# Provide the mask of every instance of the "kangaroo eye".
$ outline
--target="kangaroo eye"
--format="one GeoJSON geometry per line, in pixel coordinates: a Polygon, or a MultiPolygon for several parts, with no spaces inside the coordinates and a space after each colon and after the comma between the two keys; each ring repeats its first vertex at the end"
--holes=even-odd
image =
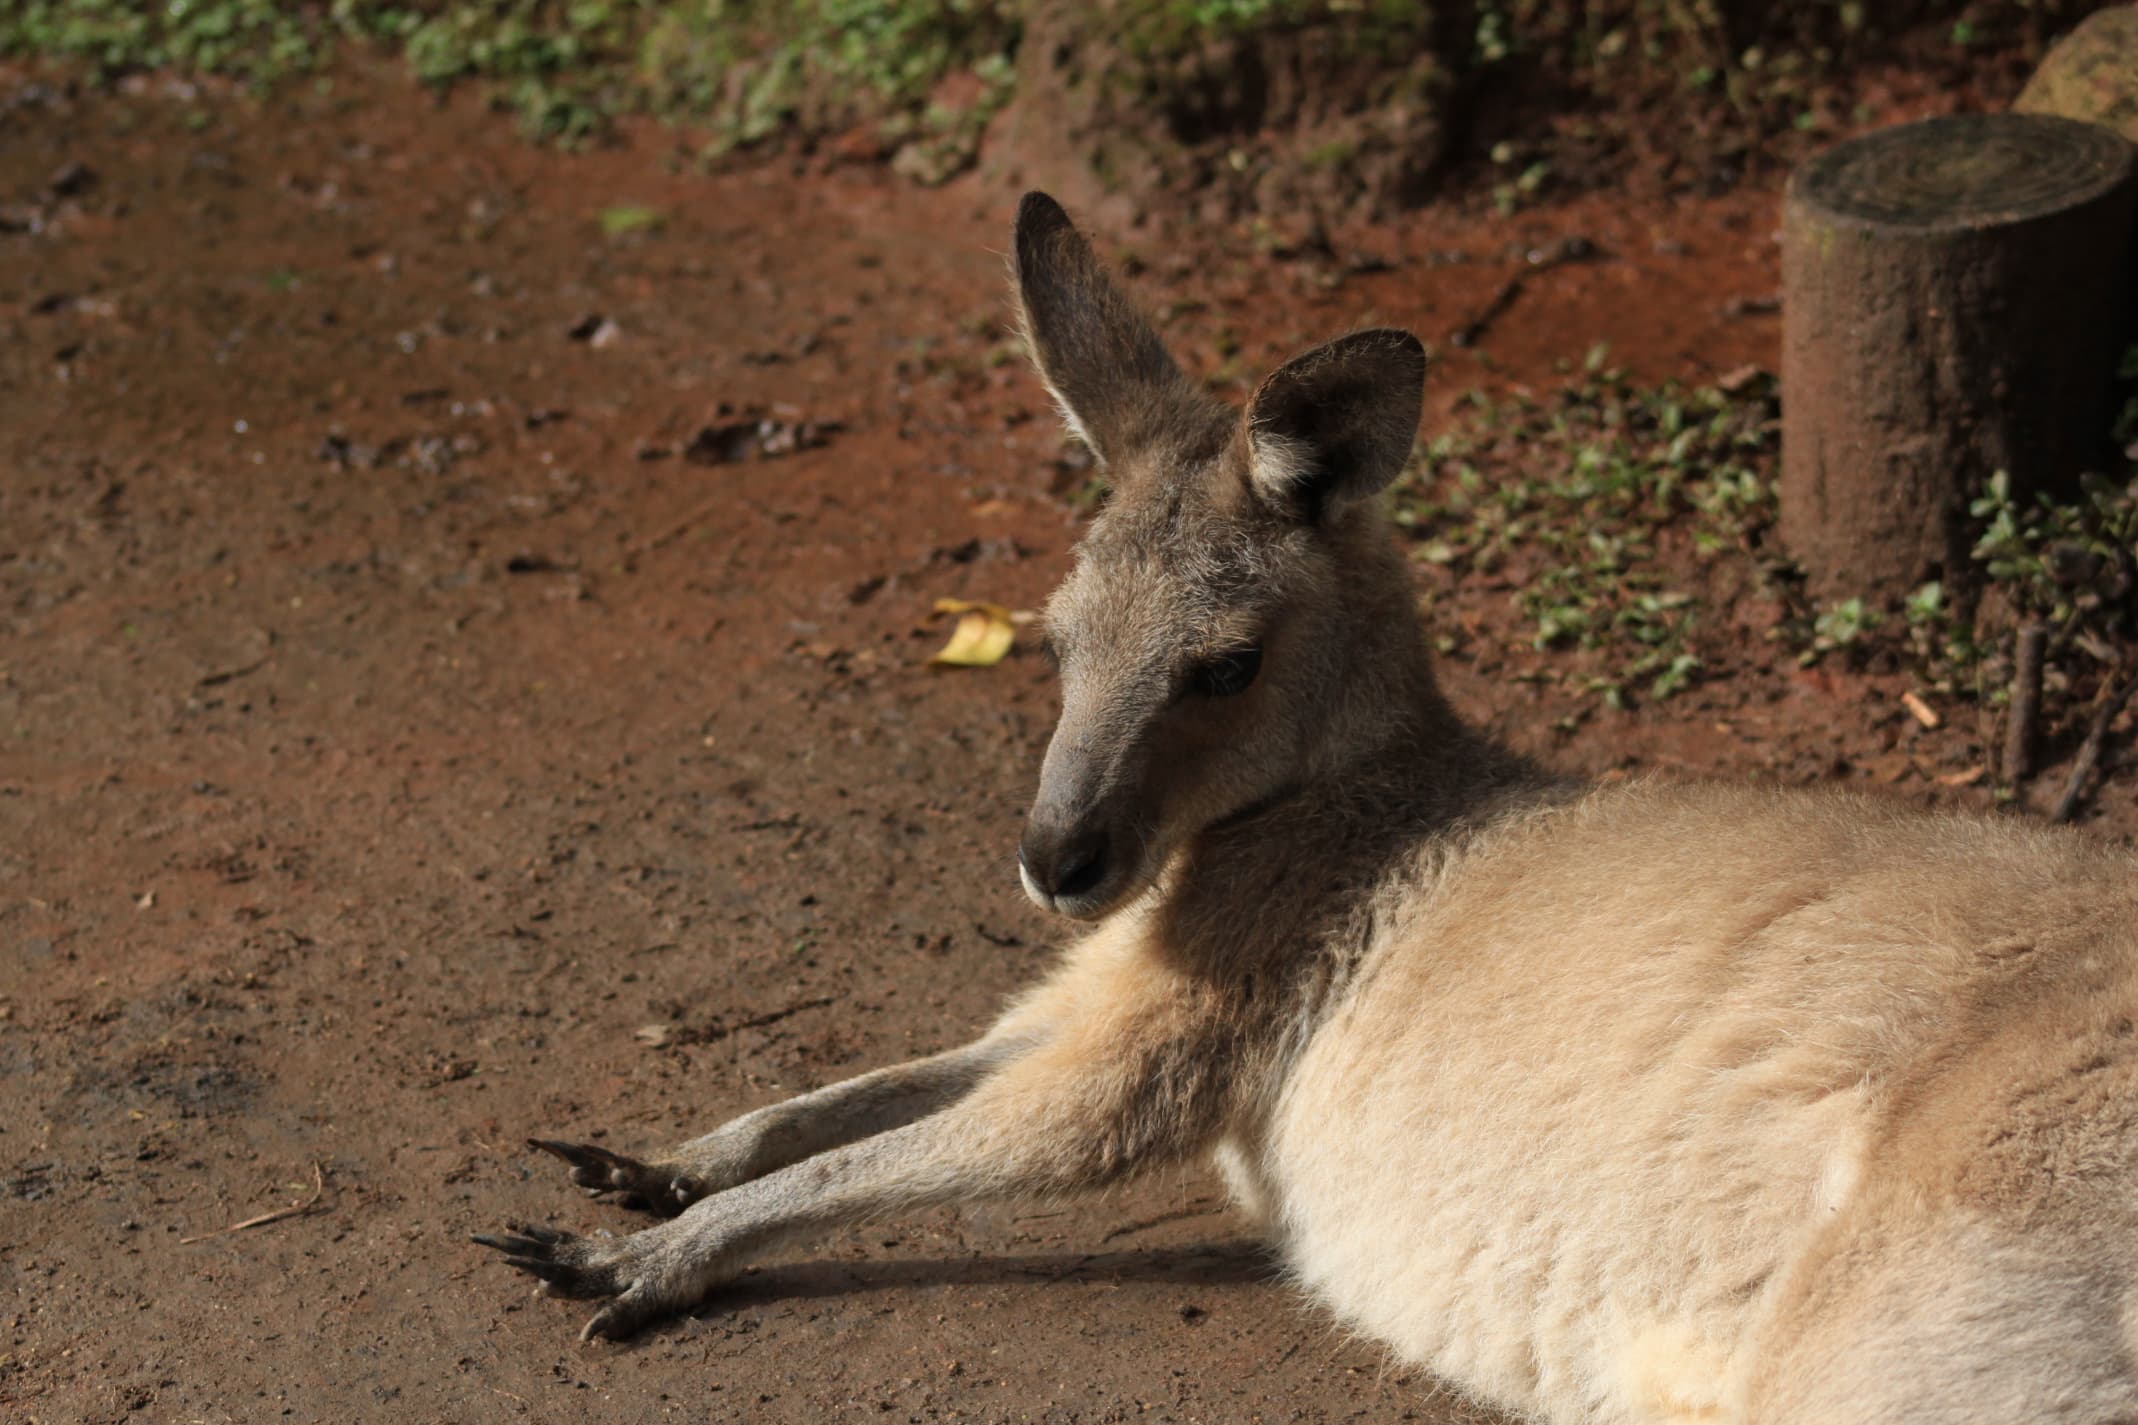
{"type": "Polygon", "coordinates": [[[1191,672],[1186,689],[1193,694],[1212,697],[1229,697],[1243,693],[1252,685],[1258,675],[1262,659],[1262,650],[1258,644],[1232,651],[1203,664],[1191,672]]]}

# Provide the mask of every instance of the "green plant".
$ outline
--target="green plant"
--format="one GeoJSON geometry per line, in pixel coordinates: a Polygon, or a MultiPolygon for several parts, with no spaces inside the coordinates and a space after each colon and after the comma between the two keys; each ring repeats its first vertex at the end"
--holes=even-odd
{"type": "MultiPolygon", "coordinates": [[[[96,76],[169,65],[264,85],[318,68],[338,43],[356,40],[395,51],[426,84],[480,83],[534,133],[571,143],[598,133],[619,113],[644,111],[706,123],[717,153],[795,132],[814,139],[872,125],[913,176],[932,181],[969,163],[979,133],[1015,90],[1015,56],[1034,0],[222,0],[8,0],[0,5],[0,55],[46,55],[81,64],[96,76]]],[[[1479,0],[1468,37],[1444,33],[1452,9],[1423,0],[1122,0],[1106,10],[1110,44],[1153,74],[1169,73],[1217,41],[1321,23],[1346,60],[1414,66],[1422,48],[1458,71],[1520,65],[1615,101],[1631,87],[1725,104],[1738,116],[1758,115],[1762,133],[1813,121],[1807,83],[1850,47],[1918,23],[1949,24],[1953,43],[1986,49],[2079,9],[2078,0],[1937,0],[1889,18],[1856,0],[1801,6],[1760,5],[1753,0],[1479,0]]],[[[1533,155],[1505,181],[1498,201],[1512,208],[1533,197],[1545,182],[1544,155],[1533,155]]]]}
{"type": "Polygon", "coordinates": [[[1607,365],[1608,352],[1598,346],[1569,385],[1541,401],[1497,402],[1473,393],[1453,430],[1430,442],[1396,492],[1395,516],[1415,537],[1414,558],[1459,577],[1507,583],[1533,649],[1566,658],[1561,683],[1622,707],[1634,689],[1651,701],[1666,700],[1692,685],[1705,665],[1695,643],[1706,604],[1696,587],[1679,585],[1685,554],[1701,565],[1751,546],[1773,517],[1768,478],[1776,445],[1774,382],[1761,375],[1734,388],[1637,387],[1607,365]]]}
{"type": "Polygon", "coordinates": [[[314,16],[267,0],[171,0],[164,4],[130,3],[126,0],[17,0],[0,14],[0,54],[46,54],[86,63],[97,74],[105,76],[132,69],[174,66],[262,83],[315,66],[321,33],[314,16]]]}
{"type": "Polygon", "coordinates": [[[2138,347],[2121,361],[2119,373],[2129,393],[2111,431],[2121,454],[2107,473],[2083,473],[2072,495],[2021,499],[2006,471],[1994,472],[1968,507],[1974,530],[1966,607],[1955,607],[1944,582],[1926,583],[1902,600],[1897,627],[1855,598],[1829,607],[1798,629],[1804,662],[1841,648],[1864,648],[1899,635],[1920,676],[1940,691],[1994,704],[2005,696],[2005,667],[1989,656],[2009,647],[2014,624],[2036,623],[2047,631],[2048,702],[2058,703],[2132,661],[2131,643],[2138,638],[2138,444],[2138,347]]]}
{"type": "Polygon", "coordinates": [[[761,143],[791,129],[824,134],[871,124],[909,176],[936,182],[969,164],[982,129],[1014,91],[1014,51],[1021,32],[1021,8],[1007,0],[703,0],[695,5],[660,7],[641,43],[639,70],[658,110],[699,114],[712,128],[715,154],[761,143]],[[957,74],[971,77],[972,92],[960,104],[938,102],[938,87],[957,74]]]}
{"type": "Polygon", "coordinates": [[[1881,618],[1859,597],[1853,597],[1829,604],[1817,612],[1812,623],[1810,644],[1799,653],[1799,662],[1808,666],[1829,653],[1854,648],[1881,626],[1881,618]]]}
{"type": "Polygon", "coordinates": [[[598,215],[598,222],[605,236],[616,238],[636,233],[657,230],[665,222],[665,215],[659,209],[644,205],[626,204],[604,208],[598,215]]]}
{"type": "Polygon", "coordinates": [[[469,77],[490,81],[532,134],[574,142],[598,132],[614,114],[637,105],[620,64],[631,51],[631,29],[642,7],[633,0],[576,0],[562,5],[541,0],[505,0],[491,4],[452,4],[424,14],[406,10],[377,10],[352,2],[342,12],[348,25],[398,37],[412,73],[424,83],[443,86],[469,77]]]}

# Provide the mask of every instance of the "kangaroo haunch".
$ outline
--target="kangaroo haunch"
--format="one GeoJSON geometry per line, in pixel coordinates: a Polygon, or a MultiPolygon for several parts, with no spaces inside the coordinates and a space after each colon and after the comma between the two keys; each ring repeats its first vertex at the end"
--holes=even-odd
{"type": "Polygon", "coordinates": [[[655,1159],[542,1140],[580,1183],[676,1216],[618,1239],[527,1228],[479,1239],[562,1294],[606,1298],[586,1334],[618,1336],[695,1303],[778,1244],[910,1207],[1097,1189],[1153,1168],[1213,1154],[1299,1283],[1346,1323],[1482,1399],[1565,1425],[1643,1422],[2131,1422],[2138,1413],[2138,864],[2075,833],[2002,820],[1931,816],[1855,796],[1660,784],[1592,788],[1544,773],[1465,726],[1438,694],[1409,576],[1378,504],[1415,438],[1425,356],[1407,332],[1357,331],[1283,365],[1235,413],[1189,381],[1050,198],[1021,205],[1013,247],[1018,303],[1038,370],[1114,487],[1046,614],[1064,700],[1018,857],[1028,893],[1092,928],[1054,971],[973,1044],[753,1112],[655,1159]]]}

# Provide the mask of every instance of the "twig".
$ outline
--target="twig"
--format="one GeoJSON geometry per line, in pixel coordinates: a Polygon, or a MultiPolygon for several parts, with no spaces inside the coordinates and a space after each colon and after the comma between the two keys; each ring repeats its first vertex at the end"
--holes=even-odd
{"type": "MultiPolygon", "coordinates": [[[[1462,348],[1474,346],[1495,322],[1509,310],[1525,290],[1525,273],[1518,272],[1506,281],[1487,304],[1474,316],[1451,333],[1449,340],[1452,346],[1462,348]]],[[[1584,236],[1573,235],[1549,247],[1529,250],[1523,258],[1529,273],[1543,272],[1567,264],[1592,260],[1602,255],[1594,242],[1584,236]]]]}
{"type": "Polygon", "coordinates": [[[779,1009],[742,1020],[728,1027],[726,1032],[731,1034],[741,1030],[765,1027],[810,1010],[824,1007],[836,1002],[838,996],[826,996],[802,1000],[779,1009]]]}
{"type": "Polygon", "coordinates": [[[838,996],[825,996],[804,1000],[730,1024],[717,1020],[700,1028],[682,1028],[671,1033],[651,1047],[662,1047],[666,1045],[696,1045],[718,1042],[740,1031],[767,1027],[808,1011],[831,1005],[837,1001],[838,996]]]}
{"type": "Polygon", "coordinates": [[[2063,791],[2049,815],[2050,821],[2059,823],[2069,821],[2077,808],[2085,788],[2101,758],[2110,726],[2133,692],[2138,690],[2138,676],[2121,680],[2105,690],[2098,700],[2086,738],[2078,753],[2063,791]]]}
{"type": "Polygon", "coordinates": [[[2011,687],[2002,768],[2005,782],[2015,786],[2031,774],[2042,681],[2042,667],[2049,631],[2044,623],[2030,622],[2017,634],[2014,675],[2011,687]]]}
{"type": "Polygon", "coordinates": [[[214,1231],[180,1239],[180,1245],[188,1245],[263,1226],[309,1213],[319,1205],[324,1194],[323,1167],[315,1161],[314,1168],[315,1183],[311,1195],[300,1203],[258,1215],[214,1231]]]}
{"type": "Polygon", "coordinates": [[[1517,274],[1507,280],[1488,303],[1474,316],[1453,331],[1449,339],[1450,345],[1459,348],[1473,347],[1496,320],[1511,308],[1525,287],[1524,276],[1517,274]]]}
{"type": "Polygon", "coordinates": [[[1900,700],[1911,716],[1926,730],[1935,730],[1941,726],[1942,718],[1924,699],[1912,691],[1903,691],[1900,700]]]}
{"type": "Polygon", "coordinates": [[[218,686],[246,676],[266,666],[270,659],[270,655],[264,655],[255,661],[242,665],[210,673],[197,679],[195,685],[198,690],[218,686]]]}
{"type": "Polygon", "coordinates": [[[258,628],[254,630],[260,645],[258,656],[249,662],[209,672],[195,680],[196,690],[214,687],[248,676],[266,666],[271,660],[277,641],[271,629],[258,628]]]}

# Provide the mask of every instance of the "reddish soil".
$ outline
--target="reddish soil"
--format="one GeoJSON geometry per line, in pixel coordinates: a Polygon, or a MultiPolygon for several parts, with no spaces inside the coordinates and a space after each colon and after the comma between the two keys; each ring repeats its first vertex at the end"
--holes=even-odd
{"type": "MultiPolygon", "coordinates": [[[[1077,538],[1052,415],[1004,346],[1001,252],[1016,192],[971,181],[924,193],[868,169],[696,176],[684,140],[649,128],[619,149],[570,158],[524,145],[494,116],[359,76],[267,105],[153,82],[84,98],[0,76],[0,1131],[0,1407],[14,1420],[1289,1420],[1473,1418],[1288,1295],[1199,1173],[1065,1210],[948,1212],[835,1239],[625,1348],[580,1346],[581,1305],[538,1299],[465,1236],[513,1217],[627,1227],[519,1145],[530,1132],[657,1148],[762,1102],[970,1036],[1062,935],[1019,894],[1011,849],[1053,706],[1047,666],[1025,649],[990,671],[931,672],[939,595],[1036,606],[1077,538]],[[756,415],[838,427],[794,454],[713,465],[686,455],[696,432],[756,415]],[[605,237],[597,215],[622,203],[659,209],[658,229],[605,237]],[[224,1231],[297,1202],[302,1214],[224,1231]]],[[[1332,256],[1270,258],[1242,231],[1118,239],[1187,358],[1211,371],[1232,343],[1241,380],[1298,346],[1367,320],[1411,324],[1440,346],[1432,418],[1468,387],[1542,386],[1600,339],[1637,375],[1703,377],[1774,358],[1774,192],[1754,186],[1717,199],[1584,200],[1502,220],[1474,201],[1335,237],[1332,256]],[[1578,235],[1600,256],[1539,272],[1469,349],[1447,344],[1538,248],[1578,235]]],[[[1974,728],[1916,731],[1884,680],[1752,668],[1787,656],[1750,644],[1744,671],[1661,706],[1544,732],[1530,692],[1458,654],[1447,677],[1464,706],[1568,766],[1804,776],[1842,770],[1919,789],[1980,754],[1974,728]]]]}

